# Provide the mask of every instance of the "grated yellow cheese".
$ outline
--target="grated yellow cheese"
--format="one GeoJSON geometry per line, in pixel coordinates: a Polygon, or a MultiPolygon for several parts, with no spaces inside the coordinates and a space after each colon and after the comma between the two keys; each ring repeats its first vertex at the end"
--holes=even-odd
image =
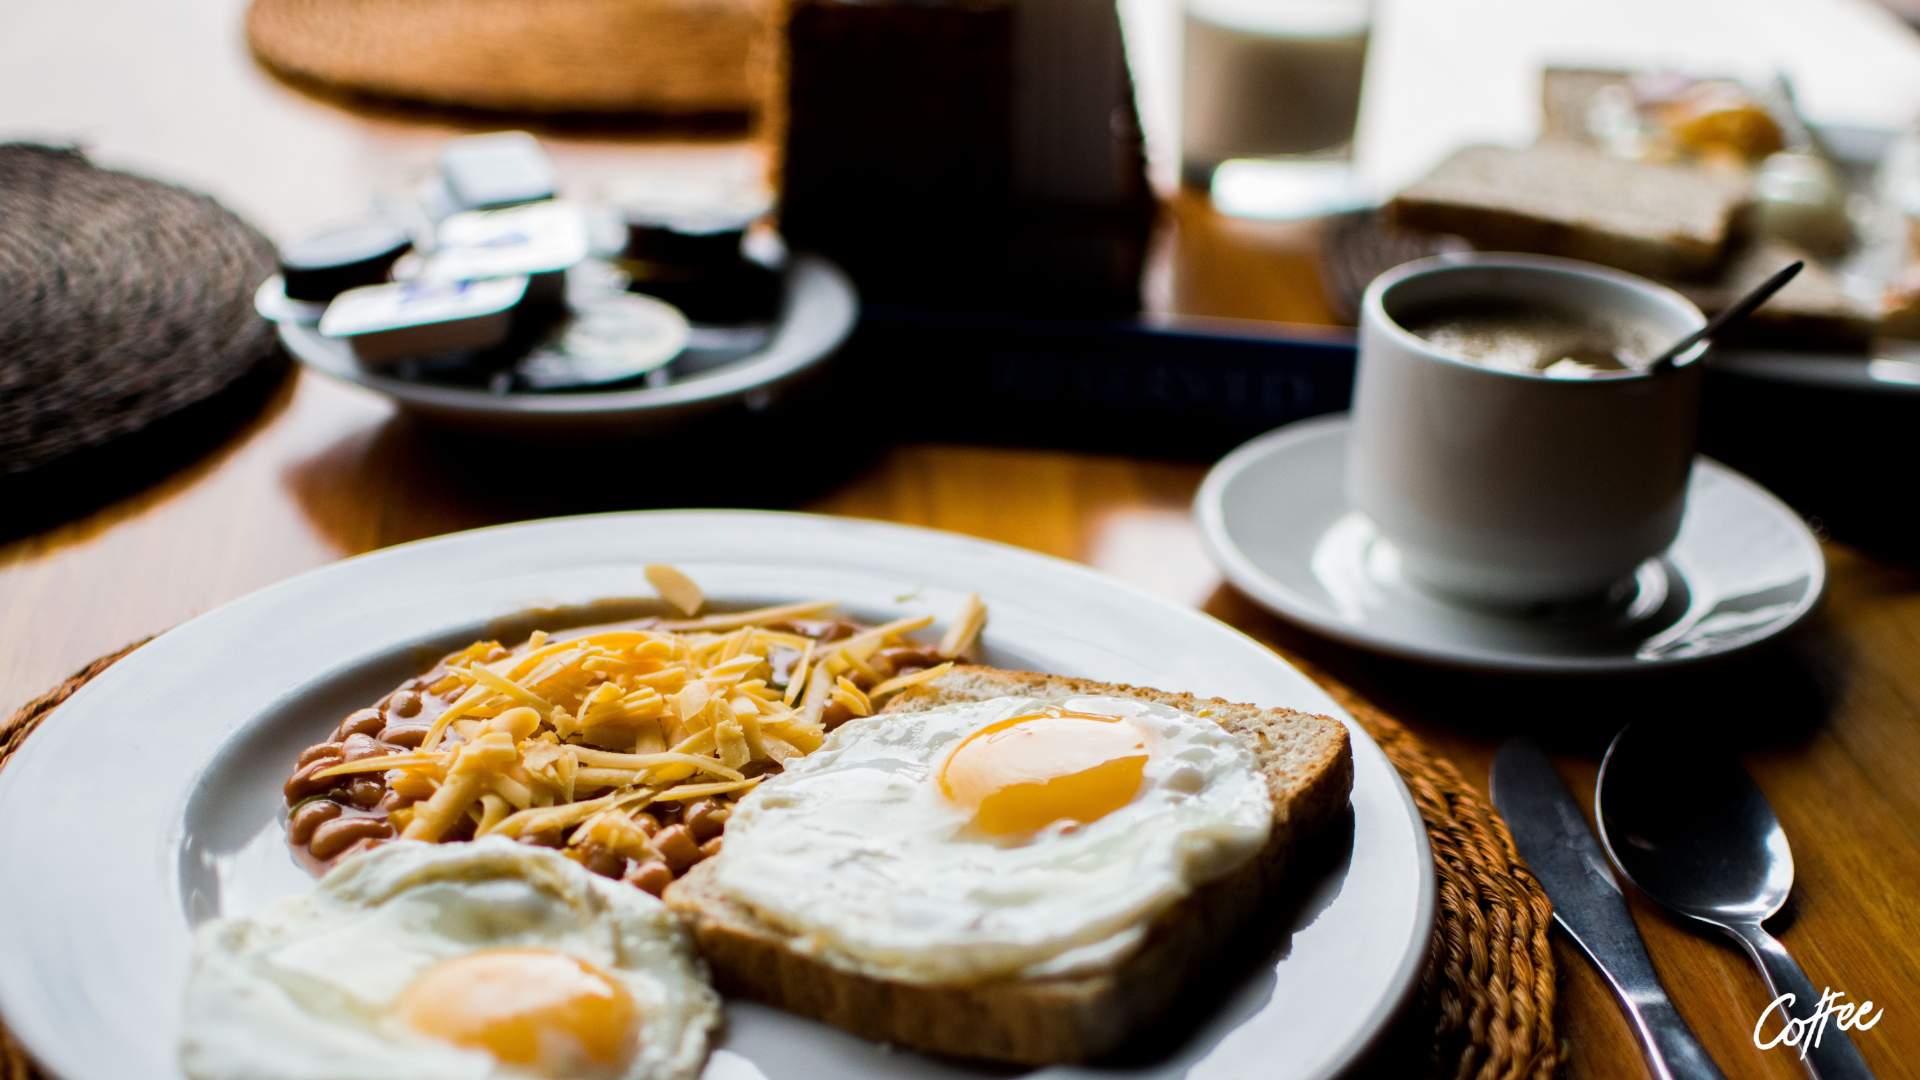
{"type": "MultiPolygon", "coordinates": [[[[767,625],[825,616],[837,603],[815,601],[568,636],[536,632],[516,651],[492,641],[475,643],[442,661],[447,672],[428,691],[452,703],[432,719],[419,749],[329,766],[315,776],[384,772],[418,801],[391,812],[389,820],[407,839],[442,840],[472,821],[475,835],[526,836],[579,826],[569,844],[596,843],[639,859],[653,849],[633,815],[654,802],[740,795],[789,761],[819,749],[825,738],[822,712],[832,702],[857,715],[870,715],[892,694],[946,674],[952,663],[898,677],[878,654],[935,622],[932,614],[898,619],[829,644],[767,625]]],[[[651,566],[647,575],[665,600],[692,616],[707,603],[697,586],[673,567],[651,566]]],[[[941,646],[971,644],[985,616],[977,598],[971,596],[941,646]]]]}
{"type": "Polygon", "coordinates": [[[869,697],[876,698],[891,695],[912,686],[938,678],[950,671],[954,665],[952,661],[947,661],[934,667],[886,680],[868,691],[869,697]]]}
{"type": "Polygon", "coordinates": [[[705,596],[696,584],[677,568],[664,564],[653,564],[645,567],[645,575],[661,597],[688,616],[695,616],[705,603],[705,596]]]}

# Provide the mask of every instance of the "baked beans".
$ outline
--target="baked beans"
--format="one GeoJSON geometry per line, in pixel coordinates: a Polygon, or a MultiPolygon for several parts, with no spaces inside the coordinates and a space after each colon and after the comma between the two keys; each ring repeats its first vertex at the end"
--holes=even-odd
{"type": "MultiPolygon", "coordinates": [[[[514,654],[497,642],[481,642],[447,656],[422,676],[406,681],[372,707],[355,710],[342,719],[326,738],[300,753],[283,792],[290,808],[286,837],[304,862],[318,874],[343,858],[402,832],[388,816],[427,803],[440,787],[434,773],[400,768],[323,777],[315,775],[334,766],[420,750],[436,721],[474,682],[467,665],[494,663],[514,654]]],[[[619,880],[656,895],[688,868],[720,852],[736,792],[677,801],[655,801],[625,815],[634,828],[605,835],[578,833],[584,823],[519,833],[517,842],[558,849],[601,876],[619,880]]],[[[933,668],[947,661],[937,650],[901,636],[890,636],[861,663],[833,669],[865,694],[882,680],[933,668]]],[[[818,648],[863,634],[871,628],[841,618],[787,618],[762,624],[767,631],[810,638],[818,648]]],[[[761,685],[785,691],[804,652],[789,641],[766,647],[761,685]]],[[[472,838],[481,812],[478,802],[438,835],[443,842],[472,838]]],[[[819,729],[830,730],[856,715],[842,700],[830,700],[814,714],[819,729]]],[[[749,778],[780,770],[780,762],[757,750],[753,759],[738,767],[738,774],[749,778]]],[[[467,737],[447,726],[436,748],[455,746],[467,737]]],[[[575,801],[591,798],[607,788],[583,788],[570,793],[575,801]]],[[[651,624],[644,620],[632,626],[646,630],[651,624]]],[[[515,805],[525,810],[524,792],[515,805]]]]}
{"type": "Polygon", "coordinates": [[[337,731],[336,739],[344,740],[356,735],[372,736],[386,726],[386,721],[378,709],[361,709],[350,715],[342,722],[337,731]]]}
{"type": "Polygon", "coordinates": [[[357,817],[349,818],[336,817],[320,824],[312,833],[308,847],[314,858],[324,861],[333,859],[343,853],[351,844],[364,839],[385,839],[394,836],[394,830],[388,822],[380,818],[357,817]]]}
{"type": "Polygon", "coordinates": [[[661,895],[668,884],[674,880],[675,876],[672,870],[662,861],[655,859],[632,864],[621,880],[657,897],[661,895]]]}
{"type": "Polygon", "coordinates": [[[305,845],[311,840],[314,830],[321,824],[340,816],[343,810],[340,804],[323,799],[306,802],[296,809],[289,818],[288,833],[289,841],[297,845],[305,845]]]}

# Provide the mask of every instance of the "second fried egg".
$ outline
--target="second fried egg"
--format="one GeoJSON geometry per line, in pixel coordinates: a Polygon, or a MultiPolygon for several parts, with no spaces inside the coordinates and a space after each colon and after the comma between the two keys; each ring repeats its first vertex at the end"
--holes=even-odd
{"type": "Polygon", "coordinates": [[[306,895],[288,898],[254,917],[211,921],[199,930],[183,1020],[180,1061],[190,1080],[690,1080],[698,1074],[719,1021],[719,1002],[687,935],[660,902],[637,889],[599,877],[557,852],[493,837],[460,845],[397,841],[348,858],[306,895]]]}

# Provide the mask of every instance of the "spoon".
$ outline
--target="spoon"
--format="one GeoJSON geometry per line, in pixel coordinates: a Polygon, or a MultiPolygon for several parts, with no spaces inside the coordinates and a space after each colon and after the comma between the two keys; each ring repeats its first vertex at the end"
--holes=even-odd
{"type": "MultiPolygon", "coordinates": [[[[1603,762],[1596,792],[1596,815],[1603,845],[1627,878],[1646,895],[1676,913],[1721,930],[1737,940],[1760,969],[1775,999],[1792,995],[1778,1010],[1800,1020],[1814,1016],[1823,997],[1780,943],[1761,924],[1781,909],[1793,883],[1793,861],[1787,839],[1767,801],[1744,771],[1729,758],[1699,752],[1689,743],[1642,724],[1630,724],[1615,737],[1603,762]]],[[[1825,1024],[1804,1025],[1797,1049],[1815,1080],[1862,1080],[1873,1075],[1846,1034],[1830,1016],[1825,1024]]]]}
{"type": "Polygon", "coordinates": [[[1653,360],[1648,370],[1658,371],[1678,367],[1678,358],[1700,342],[1712,338],[1727,326],[1747,316],[1789,282],[1805,266],[1804,261],[1795,261],[1777,272],[1715,316],[1699,329],[1683,338],[1653,360]]]}

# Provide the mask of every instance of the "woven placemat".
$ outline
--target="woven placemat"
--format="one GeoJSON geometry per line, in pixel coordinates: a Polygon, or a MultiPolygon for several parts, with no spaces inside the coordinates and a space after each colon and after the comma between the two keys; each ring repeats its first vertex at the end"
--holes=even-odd
{"type": "Polygon", "coordinates": [[[1370,209],[1329,216],[1320,237],[1317,266],[1325,298],[1336,317],[1345,324],[1356,325],[1364,291],[1376,276],[1405,262],[1445,252],[1470,250],[1458,237],[1402,229],[1387,221],[1381,211],[1370,209]]]}
{"type": "Polygon", "coordinates": [[[1414,1019],[1427,1021],[1431,1048],[1425,1075],[1448,1080],[1550,1080],[1561,1057],[1555,1034],[1556,970],[1551,948],[1552,909],[1548,897],[1517,852],[1506,823],[1450,762],[1436,755],[1409,730],[1304,657],[1276,649],[1330,694],[1375,740],[1407,784],[1426,827],[1433,854],[1438,890],[1433,942],[1421,981],[1414,1019]]]}
{"type": "MultiPolygon", "coordinates": [[[[1422,1063],[1426,1077],[1442,1080],[1551,1080],[1560,1057],[1554,1034],[1555,970],[1549,940],[1551,905],[1515,849],[1506,825],[1451,764],[1435,755],[1407,729],[1307,661],[1289,654],[1288,659],[1322,685],[1373,737],[1408,784],[1429,833],[1438,881],[1438,901],[1432,946],[1412,1013],[1401,1022],[1405,1037],[1429,1046],[1422,1063]]],[[[12,715],[0,728],[0,769],[15,750],[68,696],[144,642],[97,660],[12,715]]],[[[0,1080],[46,1080],[6,1029],[0,1024],[0,1080]]]]}
{"type": "Polygon", "coordinates": [[[51,505],[149,473],[160,463],[177,464],[173,442],[195,451],[232,428],[229,413],[250,415],[264,397],[257,384],[277,382],[281,368],[273,326],[252,309],[253,292],[275,269],[275,249],[266,237],[206,196],[134,175],[95,167],[77,150],[16,142],[0,145],[0,504],[0,536],[47,523],[31,519],[51,505]],[[126,455],[113,451],[138,435],[145,439],[126,455]]]}
{"type": "Polygon", "coordinates": [[[247,37],[256,57],[276,72],[330,91],[474,109],[547,114],[650,112],[673,114],[751,111],[764,91],[773,0],[254,0],[247,19],[247,37]]]}

